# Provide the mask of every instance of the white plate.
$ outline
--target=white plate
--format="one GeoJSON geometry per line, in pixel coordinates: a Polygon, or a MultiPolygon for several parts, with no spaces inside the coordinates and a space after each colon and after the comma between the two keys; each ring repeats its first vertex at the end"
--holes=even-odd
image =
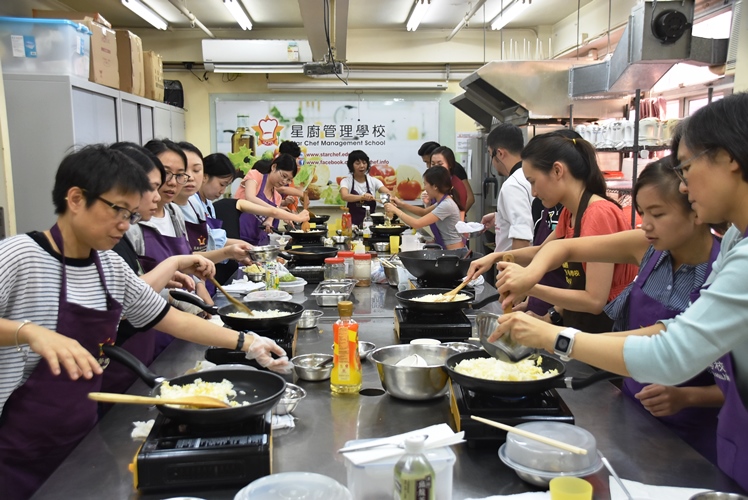
{"type": "Polygon", "coordinates": [[[304,472],[287,472],[283,473],[272,474],[256,480],[238,492],[234,500],[347,500],[353,499],[348,489],[333,479],[320,474],[304,472]]]}
{"type": "Polygon", "coordinates": [[[278,290],[264,290],[252,292],[246,295],[243,300],[246,302],[258,301],[267,300],[290,301],[292,299],[292,295],[284,291],[278,290]]]}

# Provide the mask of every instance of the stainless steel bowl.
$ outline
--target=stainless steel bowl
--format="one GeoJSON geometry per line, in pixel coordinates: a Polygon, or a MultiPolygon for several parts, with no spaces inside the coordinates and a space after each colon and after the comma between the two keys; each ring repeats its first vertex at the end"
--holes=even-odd
{"type": "Polygon", "coordinates": [[[306,391],[298,385],[287,383],[285,392],[274,409],[274,413],[278,415],[283,415],[291,413],[296,408],[298,404],[306,395],[306,391]]]}
{"type": "Polygon", "coordinates": [[[312,310],[305,310],[302,314],[296,326],[303,329],[312,328],[317,328],[319,319],[324,313],[322,311],[312,310]]]}
{"type": "Polygon", "coordinates": [[[314,354],[306,354],[297,356],[291,359],[296,373],[299,378],[306,381],[321,381],[329,379],[334,365],[331,363],[323,367],[317,367],[321,363],[333,359],[333,354],[312,353],[314,354]]]}
{"type": "Polygon", "coordinates": [[[454,351],[454,353],[459,353],[480,350],[480,347],[474,344],[467,342],[449,342],[444,344],[446,346],[454,351]]]}
{"type": "Polygon", "coordinates": [[[256,246],[251,250],[248,251],[250,258],[254,261],[258,262],[263,263],[275,260],[278,256],[280,251],[280,247],[276,245],[266,245],[264,246],[256,246]]]}
{"type": "Polygon", "coordinates": [[[366,360],[371,352],[376,348],[375,344],[371,343],[372,342],[359,341],[358,344],[359,357],[362,362],[366,360]]]}
{"type": "Polygon", "coordinates": [[[534,349],[514,342],[508,335],[504,335],[499,339],[492,343],[487,340],[498,326],[498,319],[501,315],[485,313],[479,313],[476,317],[476,324],[481,344],[490,355],[503,361],[514,362],[524,359],[533,353],[534,349]]]}
{"type": "Polygon", "coordinates": [[[394,397],[409,400],[424,400],[436,398],[444,395],[447,391],[448,376],[443,366],[447,359],[453,352],[448,347],[440,345],[403,344],[383,347],[376,349],[368,356],[376,365],[383,388],[394,397]],[[408,366],[395,366],[399,361],[416,353],[425,359],[428,365],[424,367],[408,366]]]}
{"type": "Polygon", "coordinates": [[[387,242],[375,242],[374,245],[374,249],[378,252],[389,252],[390,248],[390,244],[387,242]]]}
{"type": "Polygon", "coordinates": [[[748,496],[733,493],[729,493],[710,491],[706,492],[699,493],[691,497],[690,496],[690,500],[748,500],[748,496]]]}
{"type": "Polygon", "coordinates": [[[255,282],[263,282],[265,279],[265,274],[263,273],[245,273],[245,274],[250,281],[255,282]]]}

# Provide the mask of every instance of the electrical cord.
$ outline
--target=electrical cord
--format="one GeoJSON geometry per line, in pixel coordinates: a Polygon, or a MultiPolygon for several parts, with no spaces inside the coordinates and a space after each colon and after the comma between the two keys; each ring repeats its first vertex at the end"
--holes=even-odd
{"type": "MultiPolygon", "coordinates": [[[[345,79],[340,77],[335,70],[335,65],[336,63],[332,49],[329,31],[329,15],[330,9],[329,4],[329,0],[324,0],[323,5],[323,12],[324,18],[323,23],[328,50],[328,58],[330,63],[333,67],[333,73],[336,77],[336,78],[348,86],[348,81],[347,81],[350,71],[349,69],[345,79]]],[[[347,68],[347,65],[344,66],[347,68]]]]}

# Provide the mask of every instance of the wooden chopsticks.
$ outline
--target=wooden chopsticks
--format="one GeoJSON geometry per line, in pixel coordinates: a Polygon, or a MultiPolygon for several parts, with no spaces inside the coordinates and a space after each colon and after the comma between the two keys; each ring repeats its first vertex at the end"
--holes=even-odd
{"type": "Polygon", "coordinates": [[[473,415],[470,415],[472,419],[480,422],[506,431],[512,433],[561,449],[577,454],[586,455],[588,450],[544,436],[506,425],[502,423],[487,419],[473,415]]]}

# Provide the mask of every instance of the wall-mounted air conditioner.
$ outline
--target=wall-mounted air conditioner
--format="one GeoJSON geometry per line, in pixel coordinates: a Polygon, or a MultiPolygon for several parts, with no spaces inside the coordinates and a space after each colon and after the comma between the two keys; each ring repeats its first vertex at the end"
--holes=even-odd
{"type": "Polygon", "coordinates": [[[202,43],[203,59],[206,70],[218,72],[261,72],[265,73],[278,72],[303,72],[303,64],[312,61],[312,52],[307,40],[234,40],[203,39],[202,43]]]}

